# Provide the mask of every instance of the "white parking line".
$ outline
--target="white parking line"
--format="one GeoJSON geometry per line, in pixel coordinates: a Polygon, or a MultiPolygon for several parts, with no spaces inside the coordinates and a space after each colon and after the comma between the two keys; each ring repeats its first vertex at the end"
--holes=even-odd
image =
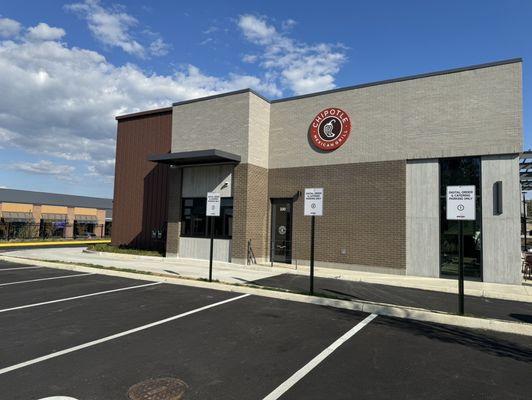
{"type": "Polygon", "coordinates": [[[112,293],[134,289],[139,288],[162,284],[164,282],[155,282],[151,283],[139,285],[121,288],[104,291],[96,292],[88,294],[59,299],[37,303],[20,306],[4,309],[0,309],[0,313],[28,308],[40,306],[50,304],[68,301],[89,297],[112,293]]]}
{"type": "Polygon", "coordinates": [[[25,267],[7,268],[0,268],[0,272],[16,270],[22,270],[33,269],[44,268],[40,266],[31,266],[29,267],[25,267]]]}
{"type": "Polygon", "coordinates": [[[377,314],[371,314],[339,338],[309,362],[296,372],[273,391],[262,400],[275,400],[282,396],[286,392],[294,385],[331,354],[341,345],[348,340],[368,324],[375,318],[377,317],[377,314]]]}
{"type": "Polygon", "coordinates": [[[49,280],[62,279],[74,277],[87,276],[94,275],[94,273],[83,273],[81,274],[66,275],[57,277],[42,278],[29,280],[4,283],[0,284],[0,288],[2,286],[6,286],[19,284],[49,280]]]}
{"type": "Polygon", "coordinates": [[[196,313],[234,301],[250,296],[250,294],[245,294],[205,306],[189,311],[164,319],[112,335],[76,346],[56,352],[43,356],[24,362],[0,369],[0,375],[19,369],[38,363],[83,349],[116,339],[128,335],[170,322],[196,313]]]}

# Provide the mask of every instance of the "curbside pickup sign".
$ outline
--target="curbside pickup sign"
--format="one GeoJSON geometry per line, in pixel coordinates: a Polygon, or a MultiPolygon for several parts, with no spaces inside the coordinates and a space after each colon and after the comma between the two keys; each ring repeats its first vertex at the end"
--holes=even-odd
{"type": "Polygon", "coordinates": [[[323,216],[323,188],[306,188],[305,191],[304,214],[306,216],[323,216]]]}
{"type": "Polygon", "coordinates": [[[447,220],[476,220],[476,207],[475,202],[476,196],[474,185],[469,185],[467,186],[447,186],[446,207],[447,205],[447,220]]]}
{"type": "Polygon", "coordinates": [[[206,214],[208,216],[220,216],[220,194],[218,193],[213,192],[209,192],[207,193],[206,214]]]}

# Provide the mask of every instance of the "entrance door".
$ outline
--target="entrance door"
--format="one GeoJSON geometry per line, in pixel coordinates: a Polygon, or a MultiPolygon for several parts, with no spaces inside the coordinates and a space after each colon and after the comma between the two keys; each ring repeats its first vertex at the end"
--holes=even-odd
{"type": "Polygon", "coordinates": [[[291,233],[292,223],[292,199],[272,199],[272,227],[271,258],[273,262],[287,263],[291,263],[292,259],[292,237],[291,233]]]}

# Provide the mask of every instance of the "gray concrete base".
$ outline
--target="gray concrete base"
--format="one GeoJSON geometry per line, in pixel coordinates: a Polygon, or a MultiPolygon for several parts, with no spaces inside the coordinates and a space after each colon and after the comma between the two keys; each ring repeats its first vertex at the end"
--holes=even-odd
{"type": "MultiPolygon", "coordinates": [[[[378,273],[396,275],[406,275],[406,268],[393,268],[377,266],[372,266],[352,264],[348,264],[329,262],[315,261],[314,266],[320,268],[324,268],[346,270],[350,271],[378,273]]],[[[293,264],[287,264],[287,266],[293,265],[296,270],[299,266],[306,267],[310,267],[310,260],[305,260],[299,259],[297,260],[293,260],[293,264]]]]}

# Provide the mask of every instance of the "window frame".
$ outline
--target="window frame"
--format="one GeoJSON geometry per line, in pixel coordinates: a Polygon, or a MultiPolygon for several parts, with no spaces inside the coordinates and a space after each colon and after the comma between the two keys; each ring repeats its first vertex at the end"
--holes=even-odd
{"type": "MultiPolygon", "coordinates": [[[[482,190],[483,192],[482,179],[482,156],[459,156],[455,157],[443,157],[438,159],[438,212],[439,216],[438,233],[438,248],[439,254],[438,277],[444,279],[457,279],[457,275],[443,273],[441,268],[443,259],[442,250],[442,215],[443,205],[446,201],[446,194],[442,189],[442,162],[455,159],[478,159],[479,163],[479,171],[478,185],[476,185],[476,198],[478,211],[476,216],[479,220],[480,234],[480,244],[479,255],[480,267],[479,276],[475,277],[467,275],[463,276],[465,280],[474,281],[484,281],[484,268],[483,251],[484,241],[483,230],[484,230],[482,217],[483,211],[482,190]]],[[[454,185],[460,185],[458,182],[454,185]]]]}
{"type": "MultiPolygon", "coordinates": [[[[181,197],[181,212],[180,221],[181,225],[180,230],[180,237],[189,238],[203,238],[210,239],[210,221],[206,214],[206,197],[181,197]],[[203,209],[203,214],[197,214],[205,217],[205,225],[204,234],[185,233],[185,200],[201,200],[205,202],[203,209]]],[[[228,197],[221,197],[220,217],[213,217],[218,220],[222,218],[222,232],[226,230],[225,224],[224,223],[226,215],[223,211],[229,208],[231,209],[231,218],[233,218],[234,200],[232,196],[228,197]],[[224,201],[230,200],[232,206],[223,205],[224,201]]],[[[214,239],[224,239],[228,240],[232,239],[232,231],[233,223],[231,221],[231,228],[228,235],[221,234],[214,234],[214,239]]]]}

